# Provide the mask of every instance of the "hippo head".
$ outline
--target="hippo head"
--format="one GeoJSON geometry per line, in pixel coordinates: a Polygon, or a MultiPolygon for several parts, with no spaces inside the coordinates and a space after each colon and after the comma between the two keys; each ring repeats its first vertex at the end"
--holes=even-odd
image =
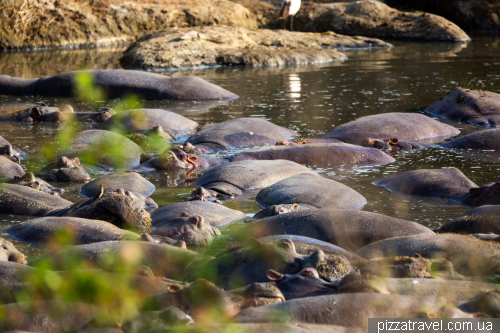
{"type": "Polygon", "coordinates": [[[172,220],[166,225],[151,232],[150,235],[157,236],[164,236],[179,241],[184,241],[189,246],[206,246],[213,240],[213,236],[220,235],[220,231],[209,223],[205,222],[204,218],[200,216],[194,216],[187,213],[183,212],[180,217],[172,220]]]}
{"type": "Polygon", "coordinates": [[[59,109],[57,108],[43,107],[45,106],[37,107],[33,107],[31,110],[31,114],[32,118],[36,121],[53,122],[64,121],[70,119],[70,118],[74,112],[73,108],[69,105],[65,105],[59,109]]]}
{"type": "Polygon", "coordinates": [[[79,158],[70,159],[64,156],[58,158],[54,168],[49,171],[47,177],[51,180],[65,182],[86,182],[91,180],[90,176],[80,164],[79,158]]]}
{"type": "Polygon", "coordinates": [[[0,238],[0,261],[9,261],[21,264],[26,264],[26,261],[27,257],[16,249],[14,245],[10,242],[2,238],[0,238]]]}
{"type": "Polygon", "coordinates": [[[158,158],[157,163],[155,163],[155,169],[196,169],[198,166],[200,161],[198,156],[184,152],[183,150],[177,148],[172,150],[168,150],[161,154],[158,158]]]}
{"type": "Polygon", "coordinates": [[[379,277],[375,276],[369,276],[369,277],[354,273],[345,276],[338,285],[338,291],[342,293],[348,293],[352,292],[357,293],[374,293],[389,294],[387,286],[383,279],[379,277]]]}
{"type": "Polygon", "coordinates": [[[89,118],[89,120],[94,121],[98,123],[103,123],[117,113],[112,108],[106,107],[99,110],[92,114],[89,118]]]}
{"type": "Polygon", "coordinates": [[[274,205],[266,208],[260,211],[253,216],[256,219],[260,219],[277,215],[292,212],[300,210],[297,204],[283,204],[281,205],[274,205]]]}
{"type": "Polygon", "coordinates": [[[500,204],[500,183],[492,183],[476,188],[471,188],[469,191],[469,197],[466,201],[467,204],[474,206],[491,205],[495,205],[500,204]]]}

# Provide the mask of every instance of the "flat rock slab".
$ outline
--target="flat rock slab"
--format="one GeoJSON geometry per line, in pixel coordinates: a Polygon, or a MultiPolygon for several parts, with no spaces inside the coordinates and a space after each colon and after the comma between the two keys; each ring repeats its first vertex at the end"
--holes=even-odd
{"type": "Polygon", "coordinates": [[[262,219],[249,225],[233,234],[240,239],[250,237],[259,238],[274,235],[288,234],[308,237],[331,243],[349,251],[354,251],[366,245],[382,239],[418,234],[434,234],[431,230],[417,223],[387,216],[380,214],[362,211],[337,209],[318,209],[293,212],[262,219]]]}
{"type": "Polygon", "coordinates": [[[500,150],[500,129],[492,129],[488,130],[484,130],[476,132],[457,138],[453,140],[442,143],[441,146],[445,148],[460,149],[485,150],[500,150]]]}
{"type": "Polygon", "coordinates": [[[244,191],[262,188],[273,184],[283,179],[302,173],[308,173],[315,174],[315,172],[303,166],[293,162],[284,160],[272,160],[270,161],[251,161],[231,162],[216,167],[208,171],[195,181],[195,186],[200,186],[217,191],[217,192],[232,195],[239,195],[244,191]]]}
{"type": "Polygon", "coordinates": [[[198,127],[198,123],[182,116],[176,113],[160,109],[135,109],[121,112],[118,114],[111,117],[103,124],[104,128],[109,130],[118,129],[123,129],[130,132],[142,132],[150,130],[157,126],[161,126],[165,132],[175,137],[175,136],[189,132],[198,127]]]}
{"type": "Polygon", "coordinates": [[[363,247],[354,253],[368,259],[372,259],[393,256],[407,256],[412,257],[418,254],[426,258],[444,258],[452,262],[454,268],[458,273],[469,276],[484,276],[492,273],[497,275],[500,270],[500,244],[496,243],[479,240],[471,236],[452,234],[424,234],[420,235],[413,235],[382,240],[363,247]]]}
{"type": "Polygon", "coordinates": [[[454,127],[440,122],[421,114],[415,113],[385,113],[381,114],[366,116],[339,126],[325,135],[324,138],[335,138],[351,144],[362,145],[367,138],[383,140],[387,140],[393,138],[397,138],[401,141],[405,141],[422,140],[436,138],[443,138],[457,135],[461,132],[454,127]]]}
{"type": "Polygon", "coordinates": [[[479,233],[486,234],[492,233],[495,234],[500,234],[500,223],[499,219],[500,213],[500,205],[486,205],[471,210],[460,216],[438,229],[437,233],[475,234],[479,233]]]}
{"type": "Polygon", "coordinates": [[[1,214],[25,215],[38,216],[43,216],[55,210],[69,207],[73,203],[57,196],[56,196],[24,186],[11,184],[3,184],[0,187],[0,210],[1,214]]]}
{"type": "Polygon", "coordinates": [[[377,149],[364,147],[342,143],[317,143],[312,144],[302,144],[287,146],[277,146],[263,147],[247,150],[230,157],[230,161],[257,160],[266,160],[283,159],[310,166],[317,166],[357,164],[385,164],[395,162],[394,158],[377,149]]]}
{"type": "Polygon", "coordinates": [[[445,96],[439,100],[429,105],[424,111],[437,117],[467,122],[474,125],[488,127],[500,127],[500,94],[486,91],[468,89],[457,87],[452,90],[445,96]]]}
{"type": "Polygon", "coordinates": [[[12,161],[8,158],[0,155],[0,179],[7,180],[13,180],[15,176],[17,176],[22,177],[25,173],[24,169],[18,164],[12,161]]]}
{"type": "Polygon", "coordinates": [[[293,176],[280,181],[268,187],[261,189],[256,197],[256,201],[261,207],[266,208],[273,205],[288,204],[298,204],[299,208],[324,208],[347,209],[360,209],[367,203],[366,199],[356,191],[347,186],[333,180],[322,177],[316,174],[307,173],[293,176]]]}
{"type": "Polygon", "coordinates": [[[190,201],[177,203],[163,207],[155,211],[151,214],[152,226],[158,227],[172,219],[178,218],[184,212],[192,216],[199,216],[203,217],[205,221],[218,228],[226,225],[236,220],[244,218],[245,214],[239,211],[228,208],[222,205],[206,201],[200,201],[190,201]]]}
{"type": "Polygon", "coordinates": [[[389,48],[393,46],[378,39],[362,37],[351,37],[329,33],[308,33],[279,30],[249,30],[241,28],[216,25],[211,26],[188,28],[172,28],[152,33],[141,38],[126,50],[121,60],[122,66],[126,68],[187,68],[222,65],[265,66],[269,67],[314,64],[335,61],[344,61],[348,57],[335,49],[382,48],[389,48]]]}
{"type": "Polygon", "coordinates": [[[74,138],[72,143],[66,151],[60,154],[71,158],[78,157],[82,163],[100,166],[106,168],[118,168],[123,169],[132,167],[140,164],[140,156],[144,151],[136,144],[122,135],[113,132],[102,130],[87,130],[80,133],[74,138]]]}
{"type": "Polygon", "coordinates": [[[81,187],[80,192],[83,196],[92,197],[97,193],[101,184],[105,184],[104,189],[105,192],[111,192],[120,188],[138,193],[141,193],[147,196],[151,195],[156,189],[155,185],[150,182],[139,174],[134,172],[124,172],[126,173],[111,174],[103,176],[88,183],[81,187]]]}
{"type": "Polygon", "coordinates": [[[140,235],[126,230],[121,229],[105,221],[68,217],[42,217],[18,224],[11,227],[6,230],[7,234],[17,239],[28,242],[47,242],[54,238],[58,233],[66,231],[72,235],[73,243],[77,245],[84,244],[107,241],[132,240],[140,238],[140,235]]]}
{"type": "Polygon", "coordinates": [[[297,132],[288,129],[274,124],[264,119],[256,118],[240,118],[220,123],[209,124],[204,126],[185,141],[190,143],[203,150],[209,151],[212,150],[224,150],[233,147],[255,146],[268,144],[275,144],[278,140],[287,139],[297,134],[297,132]]]}

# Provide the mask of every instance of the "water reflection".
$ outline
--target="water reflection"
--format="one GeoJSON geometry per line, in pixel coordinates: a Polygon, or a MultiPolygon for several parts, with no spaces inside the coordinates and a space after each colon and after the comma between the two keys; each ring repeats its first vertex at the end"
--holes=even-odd
{"type": "Polygon", "coordinates": [[[298,100],[301,96],[301,80],[299,75],[297,74],[284,74],[283,77],[283,83],[285,87],[287,87],[288,94],[287,95],[295,102],[301,102],[298,100]]]}

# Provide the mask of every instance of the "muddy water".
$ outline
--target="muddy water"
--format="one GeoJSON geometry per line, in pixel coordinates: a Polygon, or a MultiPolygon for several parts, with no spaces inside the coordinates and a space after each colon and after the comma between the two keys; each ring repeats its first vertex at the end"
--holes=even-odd
{"type": "MultiPolygon", "coordinates": [[[[147,102],[143,106],[172,110],[198,122],[202,125],[242,117],[259,117],[299,132],[301,137],[320,137],[334,127],[362,116],[387,112],[421,112],[426,106],[457,86],[500,92],[500,37],[476,36],[470,44],[424,43],[395,42],[392,50],[348,52],[348,61],[320,66],[277,69],[218,68],[200,71],[163,73],[168,76],[197,75],[240,95],[239,99],[229,102],[179,102],[157,101],[147,102]]],[[[491,152],[452,151],[434,147],[413,152],[401,152],[394,155],[396,162],[383,166],[340,166],[328,169],[315,168],[313,160],[310,166],[326,177],[339,181],[357,190],[367,198],[368,204],[362,209],[418,222],[433,229],[437,228],[470,209],[444,200],[394,194],[371,183],[376,180],[398,172],[423,168],[457,167],[479,185],[500,179],[500,154],[491,152]]],[[[123,47],[115,49],[37,52],[33,53],[0,53],[0,74],[33,78],[83,68],[95,69],[120,68],[119,60],[123,47]]],[[[46,163],[42,147],[57,144],[57,134],[64,130],[53,124],[36,124],[0,123],[0,133],[16,147],[28,151],[29,157],[22,163],[28,170],[37,171],[46,163]]],[[[164,173],[146,173],[145,177],[158,186],[152,197],[161,207],[182,200],[194,188],[192,183],[196,175],[171,175],[164,173]]],[[[50,105],[72,104],[77,111],[90,111],[91,107],[73,99],[0,96],[0,112],[7,112],[40,102],[50,105]]],[[[257,192],[250,192],[231,201],[223,202],[226,206],[244,211],[250,215],[259,209],[254,200],[257,192]]],[[[29,219],[29,217],[0,215],[0,235],[10,226],[29,219]]],[[[27,245],[15,242],[32,260],[43,252],[35,244],[27,245]]],[[[81,198],[75,185],[59,184],[67,189],[63,197],[73,201],[81,198]]],[[[482,129],[454,121],[445,121],[461,130],[465,134],[482,129]]],[[[228,229],[239,228],[242,222],[237,222],[228,229]]],[[[93,170],[94,177],[103,171],[93,170]]],[[[114,102],[102,102],[112,106],[114,102]]]]}

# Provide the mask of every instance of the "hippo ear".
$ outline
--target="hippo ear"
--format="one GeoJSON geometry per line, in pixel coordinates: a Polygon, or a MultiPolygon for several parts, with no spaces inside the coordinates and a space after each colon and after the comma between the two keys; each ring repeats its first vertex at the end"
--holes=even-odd
{"type": "Polygon", "coordinates": [[[469,190],[469,194],[473,197],[477,197],[481,195],[484,191],[484,188],[478,187],[480,188],[472,188],[469,190]]]}
{"type": "Polygon", "coordinates": [[[189,162],[193,164],[196,163],[197,159],[199,159],[195,156],[190,156],[187,158],[188,162],[189,162]]]}
{"type": "Polygon", "coordinates": [[[278,272],[271,269],[267,270],[267,273],[266,273],[269,280],[274,281],[278,283],[284,280],[285,278],[286,277],[282,274],[278,272]]]}
{"type": "Polygon", "coordinates": [[[288,238],[284,239],[282,239],[280,243],[278,245],[282,248],[290,250],[294,252],[296,251],[295,245],[294,244],[292,240],[288,238]]]}
{"type": "Polygon", "coordinates": [[[73,161],[76,165],[80,165],[80,161],[78,157],[77,157],[73,159],[73,161]]]}
{"type": "Polygon", "coordinates": [[[293,204],[291,208],[291,212],[294,212],[299,210],[299,206],[297,204],[293,204]]]}
{"type": "Polygon", "coordinates": [[[196,227],[200,229],[201,229],[205,227],[205,224],[202,217],[198,216],[194,216],[188,219],[188,221],[194,225],[198,226],[196,227]]]}
{"type": "Polygon", "coordinates": [[[38,119],[40,119],[42,115],[42,114],[41,110],[37,107],[33,107],[31,110],[31,114],[33,118],[38,119]]]}
{"type": "Polygon", "coordinates": [[[373,147],[375,141],[373,139],[369,138],[363,138],[361,142],[361,146],[366,147],[373,147]]]}
{"type": "Polygon", "coordinates": [[[176,293],[181,292],[184,288],[183,286],[176,284],[170,283],[166,285],[166,289],[170,292],[172,293],[176,293]]]}
{"type": "Polygon", "coordinates": [[[189,217],[190,215],[186,212],[182,212],[180,216],[183,217],[189,217]]]}

